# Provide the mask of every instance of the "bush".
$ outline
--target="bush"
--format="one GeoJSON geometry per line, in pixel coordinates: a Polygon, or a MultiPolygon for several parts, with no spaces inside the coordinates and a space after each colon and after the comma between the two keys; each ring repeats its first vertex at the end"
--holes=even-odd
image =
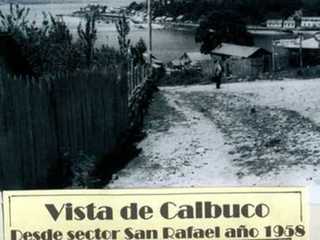
{"type": "Polygon", "coordinates": [[[147,48],[146,44],[142,38],[140,38],[140,39],[136,44],[136,45],[131,47],[131,52],[133,60],[134,65],[143,64],[145,64],[144,52],[145,53],[147,52],[147,48]]]}
{"type": "Polygon", "coordinates": [[[118,33],[118,41],[120,49],[120,53],[125,57],[127,57],[129,52],[129,50],[131,43],[130,39],[128,39],[128,36],[130,32],[130,26],[128,20],[124,14],[116,24],[116,28],[118,33]]]}
{"type": "Polygon", "coordinates": [[[181,85],[187,85],[203,83],[208,82],[208,77],[204,76],[199,70],[195,69],[185,69],[183,70],[174,72],[169,75],[167,75],[160,80],[160,85],[164,86],[166,85],[170,86],[181,85]]]}
{"type": "Polygon", "coordinates": [[[144,10],[146,6],[145,7],[145,3],[138,3],[134,1],[135,2],[133,2],[129,5],[127,9],[131,11],[131,10],[138,11],[144,10]]]}
{"type": "Polygon", "coordinates": [[[85,27],[83,28],[81,23],[79,24],[77,29],[79,38],[79,44],[84,54],[85,60],[87,67],[90,67],[93,62],[94,53],[95,49],[94,46],[97,39],[97,32],[96,27],[95,25],[97,16],[97,12],[93,12],[92,14],[87,14],[86,16],[86,20],[85,27]]]}
{"type": "MultiPolygon", "coordinates": [[[[75,41],[73,41],[71,33],[65,22],[49,14],[44,13],[42,22],[39,26],[36,22],[28,22],[29,9],[24,7],[22,8],[18,5],[11,4],[9,13],[5,14],[0,11],[0,31],[11,33],[22,48],[23,54],[29,62],[35,75],[39,77],[43,75],[59,72],[72,72],[79,69],[85,69],[101,67],[111,64],[117,65],[121,64],[122,58],[117,50],[104,46],[99,49],[94,48],[97,37],[97,31],[95,27],[96,17],[96,11],[86,17],[86,21],[84,25],[79,24],[78,29],[78,34],[79,38],[75,41]]],[[[127,41],[122,44],[125,48],[131,42],[127,41]]],[[[126,34],[129,29],[124,29],[126,34]]]]}
{"type": "Polygon", "coordinates": [[[96,156],[90,156],[82,152],[80,152],[80,154],[72,159],[71,160],[72,164],[71,165],[71,171],[73,176],[72,181],[72,187],[76,187],[87,188],[94,185],[95,183],[94,179],[92,177],[92,173],[95,168],[95,163],[96,165],[97,160],[96,156]]]}

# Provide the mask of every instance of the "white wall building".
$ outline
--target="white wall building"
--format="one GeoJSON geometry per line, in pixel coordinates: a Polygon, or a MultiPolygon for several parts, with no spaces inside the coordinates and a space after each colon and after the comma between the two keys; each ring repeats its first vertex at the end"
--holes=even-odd
{"type": "Polygon", "coordinates": [[[294,29],[295,27],[295,20],[294,22],[293,18],[290,18],[284,21],[281,19],[273,19],[267,20],[267,27],[270,28],[282,28],[282,27],[286,29],[294,29]]]}
{"type": "MultiPolygon", "coordinates": [[[[295,27],[295,22],[293,18],[289,18],[283,22],[283,20],[279,19],[271,19],[267,20],[267,27],[270,28],[281,28],[283,27],[285,29],[294,29],[295,27]]],[[[320,17],[302,17],[301,26],[303,28],[320,28],[320,17]]]]}
{"type": "Polygon", "coordinates": [[[282,20],[280,19],[271,19],[267,20],[267,27],[270,28],[281,28],[282,26],[282,20]]]}
{"type": "Polygon", "coordinates": [[[302,20],[301,27],[306,28],[320,28],[320,17],[302,17],[302,20]]]}

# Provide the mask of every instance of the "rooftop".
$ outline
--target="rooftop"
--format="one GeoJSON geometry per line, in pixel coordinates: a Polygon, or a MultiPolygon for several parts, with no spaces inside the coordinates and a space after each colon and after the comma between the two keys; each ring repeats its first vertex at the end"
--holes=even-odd
{"type": "Polygon", "coordinates": [[[211,59],[210,55],[206,55],[201,53],[202,52],[188,52],[183,55],[185,55],[193,62],[205,61],[210,60],[211,60],[211,59]]]}
{"type": "Polygon", "coordinates": [[[261,48],[248,46],[239,45],[226,43],[222,43],[212,51],[212,54],[220,55],[233,56],[245,58],[248,58],[257,52],[261,50],[266,51],[261,48]]]}
{"type": "MultiPolygon", "coordinates": [[[[291,49],[296,49],[300,48],[300,40],[298,39],[283,39],[276,41],[276,43],[277,46],[291,49]]],[[[319,42],[313,38],[308,38],[310,39],[303,40],[302,43],[302,48],[305,49],[320,49],[320,42],[319,42]]]]}

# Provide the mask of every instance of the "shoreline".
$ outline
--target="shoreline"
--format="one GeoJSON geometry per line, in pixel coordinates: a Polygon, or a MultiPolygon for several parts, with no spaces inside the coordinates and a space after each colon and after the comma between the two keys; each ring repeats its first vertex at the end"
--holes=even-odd
{"type": "Polygon", "coordinates": [[[165,30],[184,31],[187,32],[195,32],[200,25],[198,24],[191,24],[175,23],[166,23],[164,24],[163,25],[165,30]]]}

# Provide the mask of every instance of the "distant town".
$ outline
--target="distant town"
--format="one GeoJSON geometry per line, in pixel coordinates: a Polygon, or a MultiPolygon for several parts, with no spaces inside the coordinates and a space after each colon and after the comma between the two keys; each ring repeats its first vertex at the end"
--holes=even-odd
{"type": "MultiPolygon", "coordinates": [[[[186,52],[166,64],[166,72],[170,74],[188,69],[199,71],[208,78],[212,75],[213,59],[221,61],[225,70],[224,77],[234,81],[244,78],[253,78],[262,77],[269,73],[285,71],[294,67],[306,67],[315,66],[320,63],[317,55],[319,51],[319,41],[315,34],[320,30],[320,17],[314,16],[305,16],[303,10],[299,9],[299,1],[290,5],[289,12],[282,13],[287,15],[270,18],[258,16],[249,20],[242,19],[225,10],[213,16],[213,22],[209,23],[203,14],[197,16],[191,12],[181,12],[182,4],[188,9],[194,6],[194,1],[154,1],[152,16],[152,30],[158,30],[171,29],[177,31],[192,31],[195,35],[195,40],[202,44],[202,48],[197,52],[186,52]],[[238,37],[232,40],[232,36],[228,37],[220,35],[229,24],[235,30],[234,35],[237,35],[236,31],[240,31],[238,37]],[[208,45],[206,38],[210,35],[220,37],[208,45]],[[203,27],[208,28],[208,24],[212,24],[212,29],[203,29],[204,33],[201,33],[203,27]],[[266,39],[257,43],[259,36],[266,39]],[[240,22],[246,30],[247,34],[241,29],[240,22]],[[214,24],[222,25],[219,30],[214,24]],[[226,27],[222,21],[225,17],[226,27]]],[[[78,17],[84,17],[91,12],[96,12],[99,19],[107,23],[116,22],[125,15],[131,27],[138,29],[148,29],[148,17],[145,3],[132,3],[126,7],[113,8],[106,5],[90,4],[72,13],[71,16],[78,17]]],[[[205,3],[209,6],[199,4],[198,9],[212,8],[222,6],[205,3]]],[[[221,5],[228,7],[228,0],[221,5]]],[[[281,9],[276,11],[281,15],[281,9]]],[[[245,7],[240,4],[238,8],[245,7]]]]}

